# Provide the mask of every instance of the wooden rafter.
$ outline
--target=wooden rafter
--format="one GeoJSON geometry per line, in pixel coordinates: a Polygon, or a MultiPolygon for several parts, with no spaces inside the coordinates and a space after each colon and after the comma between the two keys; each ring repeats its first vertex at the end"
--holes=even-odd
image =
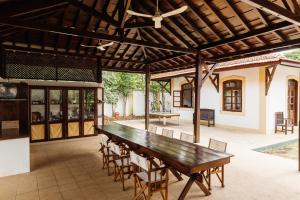
{"type": "Polygon", "coordinates": [[[86,31],[63,27],[60,28],[49,25],[38,24],[34,23],[27,23],[17,20],[9,19],[5,18],[5,19],[0,20],[0,24],[4,24],[10,26],[22,28],[27,29],[42,31],[54,33],[58,33],[63,35],[67,35],[79,37],[98,39],[109,41],[113,41],[117,43],[131,44],[132,45],[148,47],[150,48],[163,49],[171,51],[189,53],[195,53],[196,51],[195,49],[189,48],[178,47],[172,46],[153,43],[127,38],[122,39],[118,36],[113,36],[101,33],[98,33],[86,31]]]}
{"type": "Polygon", "coordinates": [[[209,75],[209,78],[212,84],[213,84],[219,94],[219,74],[217,73],[212,73],[210,77],[209,75]]]}
{"type": "Polygon", "coordinates": [[[91,15],[100,19],[104,21],[105,21],[111,25],[118,27],[119,27],[119,23],[105,13],[101,13],[94,9],[84,4],[77,0],[70,0],[70,3],[75,6],[79,9],[90,14],[91,15]]]}
{"type": "Polygon", "coordinates": [[[269,1],[255,0],[241,0],[244,2],[252,6],[267,12],[282,19],[290,22],[296,25],[300,26],[300,18],[298,14],[293,13],[287,9],[280,6],[275,3],[269,1]]]}
{"type": "Polygon", "coordinates": [[[272,65],[265,68],[265,96],[269,95],[268,94],[269,89],[273,79],[277,66],[278,65],[272,65]]]}

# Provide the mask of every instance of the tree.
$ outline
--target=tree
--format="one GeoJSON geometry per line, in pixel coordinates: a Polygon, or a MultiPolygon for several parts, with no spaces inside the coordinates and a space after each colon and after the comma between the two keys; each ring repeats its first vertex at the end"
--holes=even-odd
{"type": "Polygon", "coordinates": [[[109,92],[105,95],[110,95],[115,97],[119,97],[122,99],[123,103],[123,113],[125,117],[126,115],[126,105],[129,95],[136,89],[142,89],[144,86],[143,76],[139,74],[134,74],[118,72],[113,73],[111,72],[106,72],[103,77],[105,89],[109,92]]]}
{"type": "Polygon", "coordinates": [[[298,49],[288,52],[284,53],[284,57],[285,56],[290,59],[296,60],[300,60],[300,49],[298,49]]]}
{"type": "Polygon", "coordinates": [[[114,81],[114,77],[113,77],[112,73],[106,72],[107,73],[103,73],[103,80],[105,87],[104,93],[105,102],[112,105],[112,114],[116,113],[115,112],[116,105],[119,99],[118,100],[118,95],[113,91],[112,86],[114,81]]]}

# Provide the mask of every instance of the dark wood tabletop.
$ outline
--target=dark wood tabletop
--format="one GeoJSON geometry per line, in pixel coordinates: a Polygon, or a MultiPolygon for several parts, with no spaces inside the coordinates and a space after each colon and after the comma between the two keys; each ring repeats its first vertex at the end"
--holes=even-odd
{"type": "Polygon", "coordinates": [[[214,167],[227,164],[230,162],[230,159],[233,155],[226,153],[216,151],[196,144],[190,143],[175,139],[170,138],[155,134],[149,133],[147,131],[138,129],[131,127],[119,124],[114,124],[110,125],[105,125],[96,127],[100,133],[106,134],[108,137],[114,141],[118,141],[126,143],[129,147],[133,149],[157,158],[164,161],[168,165],[172,167],[182,173],[189,175],[214,167]]]}

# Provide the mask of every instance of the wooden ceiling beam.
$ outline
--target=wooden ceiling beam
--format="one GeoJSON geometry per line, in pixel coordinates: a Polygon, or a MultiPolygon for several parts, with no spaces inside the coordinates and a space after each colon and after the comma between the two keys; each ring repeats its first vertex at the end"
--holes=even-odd
{"type": "Polygon", "coordinates": [[[27,15],[30,14],[38,12],[45,11],[51,9],[51,10],[55,10],[62,6],[65,6],[70,3],[68,1],[58,0],[51,0],[53,1],[45,0],[28,0],[26,1],[20,1],[17,3],[14,1],[9,1],[5,3],[1,4],[1,9],[0,18],[14,17],[27,15]]]}
{"type": "Polygon", "coordinates": [[[95,58],[99,58],[103,59],[112,60],[120,62],[127,62],[139,64],[144,64],[145,62],[137,60],[127,59],[110,57],[106,56],[94,55],[90,55],[75,53],[65,52],[52,50],[46,49],[41,49],[22,47],[6,45],[2,45],[4,49],[11,50],[27,52],[41,53],[57,55],[74,56],[82,57],[95,58]]]}
{"type": "Polygon", "coordinates": [[[77,0],[70,0],[70,3],[81,10],[88,13],[89,14],[95,17],[100,19],[101,20],[106,22],[113,26],[118,27],[120,26],[119,22],[115,20],[111,17],[105,12],[106,13],[101,13],[94,9],[90,7],[85,4],[84,4],[77,0]]]}
{"type": "Polygon", "coordinates": [[[56,27],[56,26],[40,24],[23,22],[23,21],[16,20],[5,18],[7,19],[0,19],[0,24],[26,29],[49,32],[54,33],[58,33],[64,35],[68,35],[72,36],[88,38],[97,39],[108,41],[112,41],[118,43],[129,44],[138,46],[142,46],[150,48],[161,49],[169,51],[179,52],[186,53],[196,53],[196,49],[192,48],[186,48],[160,44],[127,38],[122,39],[122,38],[118,36],[114,36],[105,34],[79,30],[70,28],[62,27],[56,27]]]}
{"type": "Polygon", "coordinates": [[[298,26],[300,26],[300,16],[294,13],[293,13],[287,9],[280,6],[272,2],[265,0],[266,1],[258,0],[240,0],[256,8],[260,9],[273,15],[284,20],[294,24],[298,26]]]}

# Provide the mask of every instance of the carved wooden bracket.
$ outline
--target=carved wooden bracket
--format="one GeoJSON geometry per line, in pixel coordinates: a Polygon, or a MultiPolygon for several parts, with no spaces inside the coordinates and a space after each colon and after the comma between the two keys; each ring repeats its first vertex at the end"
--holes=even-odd
{"type": "Polygon", "coordinates": [[[209,77],[212,83],[216,89],[219,94],[219,74],[215,73],[214,73],[210,76],[209,77]]]}
{"type": "Polygon", "coordinates": [[[265,68],[265,94],[267,97],[269,89],[275,73],[277,66],[278,65],[272,65],[265,68]]]}
{"type": "Polygon", "coordinates": [[[193,84],[194,80],[194,77],[190,77],[186,76],[184,77],[189,84],[193,84]]]}
{"type": "Polygon", "coordinates": [[[163,90],[167,91],[170,95],[171,93],[171,80],[165,80],[163,81],[157,81],[157,83],[161,86],[163,90]],[[170,83],[168,88],[167,89],[168,83],[170,83]]]}

